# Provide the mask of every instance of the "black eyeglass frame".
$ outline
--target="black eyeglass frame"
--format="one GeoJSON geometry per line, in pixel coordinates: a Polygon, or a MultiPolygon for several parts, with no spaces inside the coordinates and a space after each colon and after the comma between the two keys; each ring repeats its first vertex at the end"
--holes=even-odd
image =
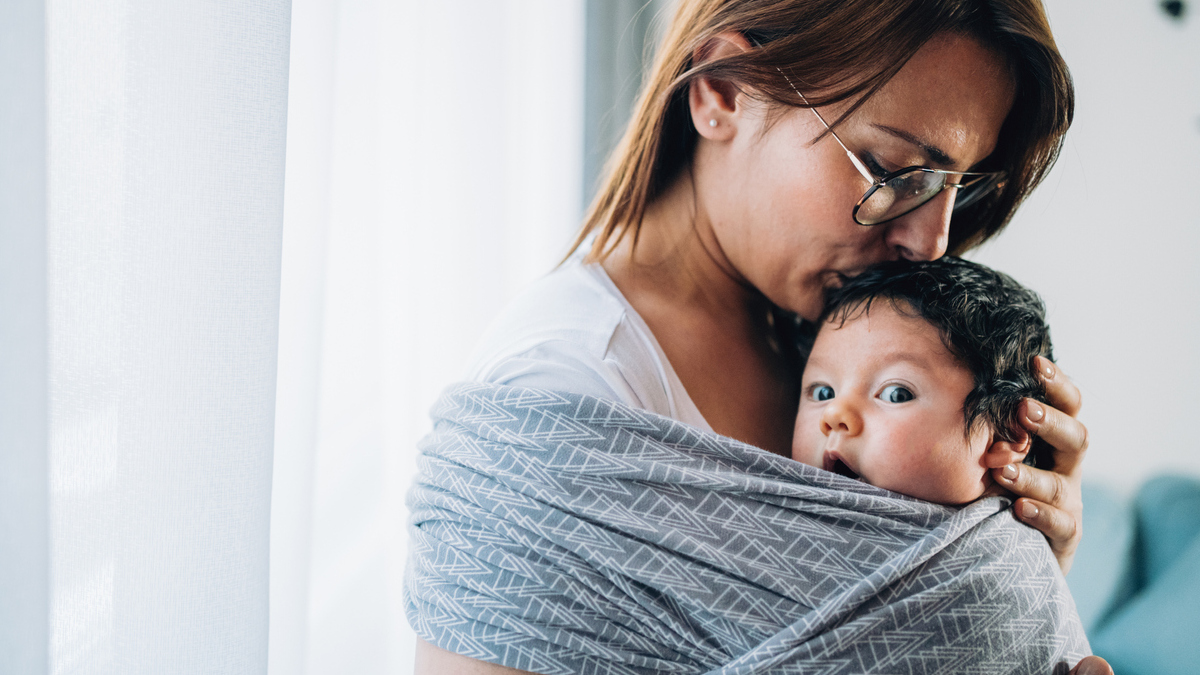
{"type": "Polygon", "coordinates": [[[882,224],[910,213],[936,198],[944,189],[953,188],[960,190],[973,187],[981,182],[991,179],[992,183],[956,197],[953,210],[958,210],[976,202],[1003,184],[1005,172],[960,172],[917,166],[910,166],[891,172],[880,178],[876,178],[868,171],[864,174],[862,168],[858,169],[872,184],[856,204],[852,212],[855,222],[864,226],[872,226],[882,224]],[[917,172],[940,174],[944,176],[957,176],[969,178],[958,183],[943,182],[942,186],[925,197],[919,202],[898,213],[890,215],[885,219],[864,223],[859,217],[860,208],[880,189],[888,186],[889,181],[903,178],[917,172]]]}

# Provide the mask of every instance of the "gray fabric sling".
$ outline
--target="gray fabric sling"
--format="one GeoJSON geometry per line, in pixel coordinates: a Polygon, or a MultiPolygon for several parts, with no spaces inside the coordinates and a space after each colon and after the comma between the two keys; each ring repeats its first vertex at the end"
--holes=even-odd
{"type": "Polygon", "coordinates": [[[537,673],[1063,673],[1090,651],[1066,585],[1042,536],[1014,520],[1003,498],[987,498],[960,510],[926,503],[803,465],[715,434],[610,401],[538,390],[469,383],[448,389],[434,409],[435,429],[420,445],[419,476],[410,493],[410,556],[405,582],[407,617],[419,636],[433,645],[471,657],[537,673]]]}

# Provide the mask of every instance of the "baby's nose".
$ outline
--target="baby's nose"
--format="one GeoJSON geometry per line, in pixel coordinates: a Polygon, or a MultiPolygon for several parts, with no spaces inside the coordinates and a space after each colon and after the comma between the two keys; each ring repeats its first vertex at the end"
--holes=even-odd
{"type": "Polygon", "coordinates": [[[854,407],[838,399],[834,399],[824,410],[820,420],[822,433],[827,436],[836,431],[852,436],[860,434],[862,430],[862,418],[854,407]]]}

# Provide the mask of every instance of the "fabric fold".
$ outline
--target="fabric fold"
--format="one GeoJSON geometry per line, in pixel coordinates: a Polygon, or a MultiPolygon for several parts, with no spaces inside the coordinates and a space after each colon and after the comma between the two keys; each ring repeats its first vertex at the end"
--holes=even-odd
{"type": "Polygon", "coordinates": [[[438,647],[483,660],[538,673],[1052,673],[1091,653],[1068,590],[1043,537],[1013,519],[1005,499],[989,497],[960,510],[927,503],[782,458],[743,443],[607,400],[548,391],[474,383],[452,386],[434,407],[435,430],[421,443],[418,478],[409,495],[411,550],[405,584],[407,617],[419,636],[438,647]]]}

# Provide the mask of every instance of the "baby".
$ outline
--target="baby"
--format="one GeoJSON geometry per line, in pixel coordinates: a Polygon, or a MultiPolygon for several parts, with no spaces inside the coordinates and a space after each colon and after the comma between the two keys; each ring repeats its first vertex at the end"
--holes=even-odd
{"type": "Polygon", "coordinates": [[[1041,299],[1004,274],[962,259],[945,258],[925,263],[894,262],[874,266],[831,293],[803,373],[801,397],[792,446],[793,459],[897,492],[943,504],[963,504],[997,491],[989,469],[1041,455],[1017,420],[1020,404],[1025,396],[1044,401],[1044,392],[1033,371],[1032,360],[1037,355],[1052,359],[1049,332],[1041,299]]]}

